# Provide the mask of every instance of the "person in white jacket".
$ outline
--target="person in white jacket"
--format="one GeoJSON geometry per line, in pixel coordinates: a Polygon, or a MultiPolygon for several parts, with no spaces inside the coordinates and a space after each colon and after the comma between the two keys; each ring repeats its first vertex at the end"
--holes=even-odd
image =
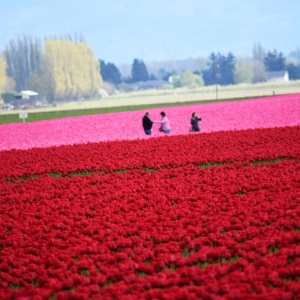
{"type": "Polygon", "coordinates": [[[156,121],[153,123],[157,123],[161,124],[161,126],[159,130],[165,133],[165,134],[169,134],[171,130],[170,124],[168,118],[166,116],[165,112],[162,111],[160,114],[162,117],[161,121],[156,121]]]}

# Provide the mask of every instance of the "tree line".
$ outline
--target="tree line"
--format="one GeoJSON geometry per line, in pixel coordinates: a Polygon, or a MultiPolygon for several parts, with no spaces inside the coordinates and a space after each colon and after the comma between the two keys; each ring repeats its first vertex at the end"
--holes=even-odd
{"type": "Polygon", "coordinates": [[[266,52],[260,44],[256,44],[253,48],[253,57],[250,62],[242,59],[237,59],[230,51],[227,55],[212,52],[207,61],[206,67],[201,70],[192,72],[187,69],[179,73],[176,69],[168,72],[163,69],[159,70],[157,75],[149,75],[147,68],[143,61],[135,59],[132,65],[130,78],[122,78],[121,74],[117,67],[112,63],[105,64],[105,62],[101,60],[101,73],[104,81],[109,82],[117,86],[124,82],[131,83],[156,79],[161,79],[166,81],[172,76],[173,87],[178,87],[187,86],[192,87],[206,85],[230,85],[244,83],[253,83],[264,82],[268,80],[268,72],[287,71],[289,75],[289,80],[296,80],[300,79],[300,49],[293,53],[295,60],[287,60],[283,55],[283,53],[276,50],[266,52]]]}
{"type": "Polygon", "coordinates": [[[102,80],[99,61],[95,57],[92,50],[83,38],[67,36],[65,37],[54,37],[44,40],[43,43],[39,40],[34,40],[29,36],[24,36],[16,41],[12,40],[6,46],[0,59],[0,92],[12,93],[16,92],[20,92],[27,89],[37,91],[40,98],[46,99],[50,102],[57,100],[65,100],[87,98],[93,97],[97,95],[102,85],[102,80]]]}
{"type": "Polygon", "coordinates": [[[179,73],[176,69],[168,72],[161,68],[157,73],[157,75],[149,74],[146,66],[142,60],[134,59],[131,69],[131,77],[127,78],[122,78],[121,74],[117,67],[112,63],[105,64],[105,62],[101,60],[101,73],[104,81],[109,82],[119,87],[122,82],[129,83],[159,79],[167,81],[172,76],[172,82],[174,87],[180,87],[185,86],[192,87],[206,85],[228,85],[244,83],[253,83],[264,82],[268,80],[268,72],[287,71],[289,75],[289,80],[296,80],[300,79],[300,49],[293,53],[294,60],[287,60],[282,53],[275,50],[266,52],[260,44],[253,45],[253,56],[251,62],[241,59],[237,59],[230,51],[227,55],[212,52],[207,61],[206,67],[201,70],[192,72],[187,69],[179,73]]]}
{"type": "Polygon", "coordinates": [[[282,53],[275,50],[266,52],[260,44],[254,44],[253,49],[253,56],[250,62],[242,59],[238,59],[230,52],[226,54],[212,52],[206,62],[206,66],[193,72],[187,69],[182,71],[161,69],[155,74],[149,72],[143,60],[135,58],[131,66],[131,76],[123,77],[117,66],[113,63],[96,59],[91,48],[81,36],[48,37],[43,41],[25,35],[17,40],[11,40],[6,46],[0,58],[0,94],[18,92],[28,89],[37,91],[40,97],[52,101],[78,99],[95,97],[102,86],[109,85],[116,89],[136,83],[156,80],[160,80],[172,85],[174,88],[187,86],[191,88],[206,85],[229,85],[243,83],[254,83],[267,81],[267,72],[278,71],[287,71],[291,80],[300,79],[300,50],[296,50],[293,54],[294,59],[286,59],[282,53]]]}

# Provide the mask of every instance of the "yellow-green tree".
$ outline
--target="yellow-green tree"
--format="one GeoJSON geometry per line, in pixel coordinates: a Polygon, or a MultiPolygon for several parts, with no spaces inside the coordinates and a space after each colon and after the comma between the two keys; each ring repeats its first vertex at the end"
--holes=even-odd
{"type": "Polygon", "coordinates": [[[204,83],[202,78],[200,75],[194,74],[189,70],[185,70],[187,71],[182,72],[180,76],[179,82],[179,86],[183,87],[194,88],[199,87],[204,85],[204,83]]]}
{"type": "Polygon", "coordinates": [[[239,60],[235,66],[234,73],[234,80],[235,84],[246,83],[252,83],[253,77],[253,72],[251,66],[247,65],[243,60],[239,60]]]}
{"type": "Polygon", "coordinates": [[[3,93],[7,83],[7,76],[6,71],[7,67],[6,60],[2,57],[0,55],[0,100],[1,98],[1,94],[3,93]]]}
{"type": "Polygon", "coordinates": [[[44,83],[47,83],[47,88],[43,89],[46,91],[47,96],[50,100],[57,99],[55,100],[89,98],[95,96],[102,85],[102,79],[100,73],[100,66],[99,61],[95,59],[93,52],[89,46],[83,42],[75,43],[71,41],[63,40],[50,40],[45,42],[43,49],[41,63],[42,74],[44,83]]]}

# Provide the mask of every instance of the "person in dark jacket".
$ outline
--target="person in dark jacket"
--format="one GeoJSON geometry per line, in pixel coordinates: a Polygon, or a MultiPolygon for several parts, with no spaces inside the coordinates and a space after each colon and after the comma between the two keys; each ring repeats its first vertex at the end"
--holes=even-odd
{"type": "Polygon", "coordinates": [[[190,132],[200,132],[200,130],[198,122],[202,120],[203,119],[199,118],[195,112],[193,112],[191,120],[191,127],[190,132]]]}
{"type": "Polygon", "coordinates": [[[153,122],[151,121],[149,117],[150,113],[148,112],[146,112],[142,120],[142,124],[144,129],[145,134],[147,135],[151,135],[151,131],[153,122]]]}

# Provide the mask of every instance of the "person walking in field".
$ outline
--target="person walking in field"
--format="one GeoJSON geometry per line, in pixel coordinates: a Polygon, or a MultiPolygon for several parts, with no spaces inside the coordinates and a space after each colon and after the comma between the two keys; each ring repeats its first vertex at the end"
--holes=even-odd
{"type": "Polygon", "coordinates": [[[202,120],[202,119],[197,116],[196,112],[193,112],[192,114],[191,123],[190,121],[191,125],[190,132],[200,132],[200,130],[198,122],[202,120]]]}
{"type": "Polygon", "coordinates": [[[151,121],[149,117],[150,113],[148,112],[146,112],[142,120],[142,124],[144,129],[144,131],[146,135],[150,135],[152,134],[151,129],[152,129],[153,121],[151,121]]]}
{"type": "Polygon", "coordinates": [[[168,118],[166,116],[165,112],[162,111],[160,114],[162,118],[161,121],[154,121],[154,123],[158,123],[161,124],[161,127],[158,129],[162,132],[164,132],[164,134],[169,134],[171,130],[170,124],[168,118]]]}

